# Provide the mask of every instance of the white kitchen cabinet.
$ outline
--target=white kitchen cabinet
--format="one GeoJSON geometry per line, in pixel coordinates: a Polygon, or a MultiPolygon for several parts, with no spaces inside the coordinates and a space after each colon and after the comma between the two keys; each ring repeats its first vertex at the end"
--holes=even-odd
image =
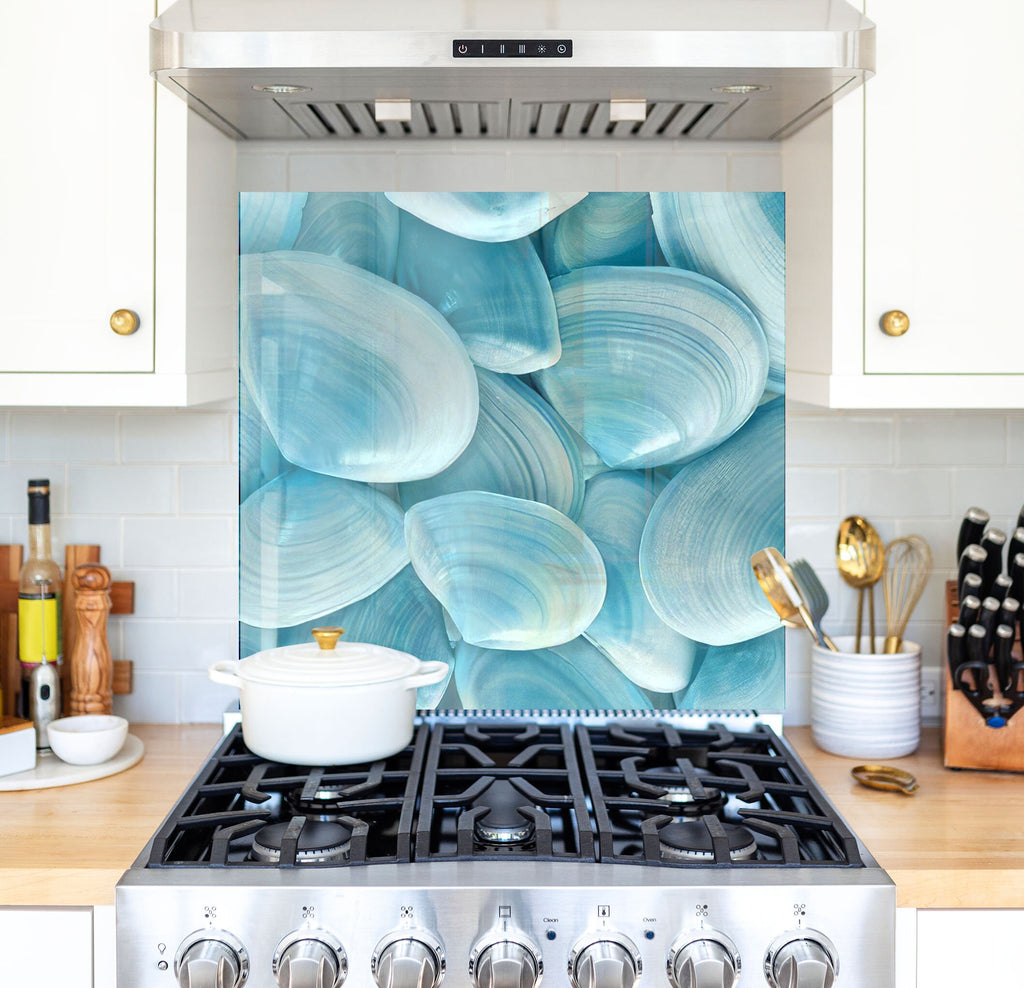
{"type": "Polygon", "coordinates": [[[1024,983],[1019,961],[1015,958],[1016,948],[1024,934],[1024,910],[1014,909],[991,910],[971,909],[929,909],[917,911],[917,985],[921,988],[939,988],[980,984],[1018,986],[1024,983]]]}
{"type": "Polygon", "coordinates": [[[872,0],[865,10],[877,25],[877,75],[809,127],[784,143],[782,152],[787,202],[787,355],[789,398],[832,407],[997,408],[1024,406],[1024,348],[1020,344],[1020,288],[1024,259],[1024,136],[1024,112],[1016,95],[1017,51],[1014,41],[1024,29],[1024,7],[995,0],[977,0],[968,11],[953,0],[872,0]],[[900,337],[885,335],[879,321],[891,309],[908,314],[910,329],[900,337]]]}
{"type": "Polygon", "coordinates": [[[3,959],[3,985],[30,985],[34,988],[93,988],[93,910],[88,907],[21,907],[17,908],[0,908],[0,955],[3,959]]]}
{"type": "Polygon", "coordinates": [[[147,29],[156,9],[142,0],[99,0],[80,4],[6,4],[0,14],[0,63],[20,95],[9,103],[0,160],[0,200],[4,233],[0,244],[0,405],[187,405],[235,396],[236,206],[234,192],[234,144],[149,78],[147,29]],[[137,314],[139,328],[128,336],[111,330],[111,315],[121,309],[137,314]]]}

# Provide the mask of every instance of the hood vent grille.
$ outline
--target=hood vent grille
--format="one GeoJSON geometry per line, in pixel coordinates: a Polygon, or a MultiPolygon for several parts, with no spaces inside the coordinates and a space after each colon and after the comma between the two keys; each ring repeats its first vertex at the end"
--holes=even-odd
{"type": "Polygon", "coordinates": [[[740,108],[743,102],[665,101],[649,104],[644,121],[610,121],[610,102],[595,100],[511,102],[503,101],[412,101],[410,121],[376,120],[373,100],[319,101],[278,101],[277,105],[310,138],[353,140],[394,138],[451,139],[511,138],[536,139],[633,138],[695,139],[711,137],[730,115],[740,108]]]}

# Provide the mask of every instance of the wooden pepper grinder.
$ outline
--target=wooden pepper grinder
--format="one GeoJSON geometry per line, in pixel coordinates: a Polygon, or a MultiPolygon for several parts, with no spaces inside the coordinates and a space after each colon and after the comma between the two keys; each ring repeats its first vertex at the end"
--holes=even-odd
{"type": "Polygon", "coordinates": [[[75,595],[74,604],[76,615],[77,631],[70,659],[70,714],[110,714],[112,709],[112,689],[113,667],[107,635],[107,616],[111,607],[110,589],[112,580],[109,570],[100,564],[89,563],[76,566],[70,578],[75,595]]]}

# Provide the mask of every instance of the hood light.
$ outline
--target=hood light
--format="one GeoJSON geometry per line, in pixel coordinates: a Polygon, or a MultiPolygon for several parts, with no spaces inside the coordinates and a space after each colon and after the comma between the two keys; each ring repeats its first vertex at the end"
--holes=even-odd
{"type": "Polygon", "coordinates": [[[293,94],[312,91],[310,87],[292,85],[272,84],[256,84],[251,87],[253,91],[275,94],[293,94]]]}
{"type": "Polygon", "coordinates": [[[744,95],[755,92],[768,91],[772,88],[766,85],[752,84],[735,84],[718,87],[713,87],[713,91],[733,95],[744,95]]]}

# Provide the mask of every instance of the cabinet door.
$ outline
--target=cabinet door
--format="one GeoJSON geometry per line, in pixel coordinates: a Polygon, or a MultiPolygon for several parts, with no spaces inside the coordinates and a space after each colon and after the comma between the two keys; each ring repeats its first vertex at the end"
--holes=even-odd
{"type": "Polygon", "coordinates": [[[3,959],[2,980],[5,985],[23,985],[35,988],[93,988],[93,932],[91,908],[0,908],[0,955],[3,959]]]}
{"type": "Polygon", "coordinates": [[[978,909],[934,910],[918,910],[917,951],[917,985],[921,988],[938,988],[984,984],[1016,986],[1022,983],[1016,946],[1024,933],[1024,910],[982,910],[978,909]]]}
{"type": "Polygon", "coordinates": [[[154,84],[148,74],[147,26],[154,13],[153,0],[93,0],[85,3],[7,3],[0,6],[0,59],[9,91],[0,156],[0,207],[3,235],[0,239],[0,371],[44,372],[152,371],[154,358],[153,316],[154,84]],[[132,336],[119,336],[109,328],[112,313],[122,308],[136,312],[141,326],[132,336]]]}
{"type": "Polygon", "coordinates": [[[995,0],[869,0],[866,13],[877,23],[877,75],[865,86],[865,371],[870,374],[1024,374],[1024,346],[1020,345],[1021,288],[1024,277],[1024,108],[1019,95],[1019,40],[1024,31],[1024,5],[995,0]],[[888,337],[879,328],[879,319],[887,310],[902,310],[910,316],[910,330],[902,337],[888,337]]]}

